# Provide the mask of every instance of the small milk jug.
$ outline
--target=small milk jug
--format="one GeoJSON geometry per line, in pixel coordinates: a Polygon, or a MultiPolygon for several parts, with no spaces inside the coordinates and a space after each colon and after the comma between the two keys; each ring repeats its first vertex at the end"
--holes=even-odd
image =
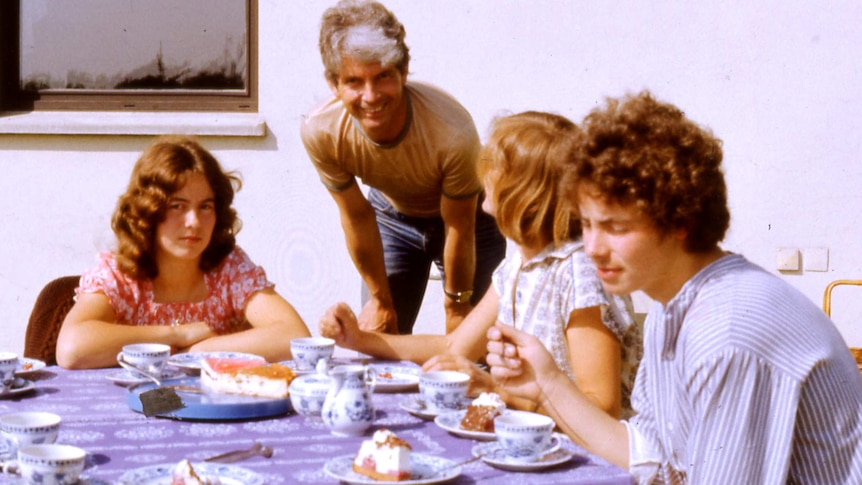
{"type": "Polygon", "coordinates": [[[374,382],[374,374],[368,367],[361,365],[345,365],[333,368],[329,372],[331,384],[322,408],[321,416],[323,421],[335,436],[360,436],[370,427],[375,415],[371,398],[374,382]]]}

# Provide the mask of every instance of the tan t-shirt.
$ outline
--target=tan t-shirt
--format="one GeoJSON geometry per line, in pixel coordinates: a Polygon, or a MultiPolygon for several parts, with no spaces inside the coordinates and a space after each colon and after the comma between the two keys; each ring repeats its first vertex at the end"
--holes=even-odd
{"type": "Polygon", "coordinates": [[[471,116],[453,97],[436,87],[424,83],[409,82],[405,87],[405,94],[410,104],[407,131],[393,144],[381,145],[370,140],[344,108],[340,99],[334,98],[311,110],[301,124],[301,138],[323,184],[331,191],[343,190],[352,184],[355,176],[367,185],[379,189],[399,212],[414,217],[432,217],[440,215],[440,200],[442,195],[452,198],[465,198],[478,193],[482,187],[474,169],[481,144],[471,116]]]}

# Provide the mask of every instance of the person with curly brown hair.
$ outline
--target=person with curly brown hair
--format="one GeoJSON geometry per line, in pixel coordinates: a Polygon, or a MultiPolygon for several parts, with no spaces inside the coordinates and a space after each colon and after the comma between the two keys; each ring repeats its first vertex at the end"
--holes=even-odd
{"type": "Polygon", "coordinates": [[[626,421],[616,421],[595,407],[577,385],[560,372],[540,342],[529,335],[502,324],[489,329],[488,359],[493,375],[510,393],[538,401],[570,436],[587,449],[630,471],[638,483],[705,484],[862,483],[862,378],[844,340],[828,317],[807,297],[776,276],[719,246],[730,222],[722,163],[722,143],[708,130],[689,120],[681,110],[646,93],[615,100],[589,114],[582,124],[584,136],[561,181],[564,198],[580,216],[585,247],[606,290],[616,294],[642,290],[654,300],[644,327],[644,349],[631,400],[636,415],[626,421]]]}
{"type": "Polygon", "coordinates": [[[306,325],[291,304],[277,293],[262,267],[255,265],[236,243],[235,237],[241,225],[232,205],[235,191],[242,185],[236,174],[224,172],[216,159],[195,140],[185,137],[166,137],[157,140],[144,152],[135,165],[127,190],[120,198],[112,218],[112,228],[117,238],[117,250],[99,254],[97,266],[82,274],[75,303],[61,326],[56,352],[58,364],[66,368],[96,368],[116,365],[116,357],[126,343],[168,343],[174,352],[201,351],[237,351],[253,353],[272,361],[290,359],[290,339],[310,335],[306,325]]]}

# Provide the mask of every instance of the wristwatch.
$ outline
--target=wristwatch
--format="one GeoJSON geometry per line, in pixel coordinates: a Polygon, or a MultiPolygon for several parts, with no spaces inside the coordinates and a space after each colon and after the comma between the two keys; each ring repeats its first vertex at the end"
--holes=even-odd
{"type": "Polygon", "coordinates": [[[456,292],[450,292],[444,288],[444,292],[446,296],[452,300],[457,303],[469,303],[473,294],[473,290],[469,290],[456,292]]]}

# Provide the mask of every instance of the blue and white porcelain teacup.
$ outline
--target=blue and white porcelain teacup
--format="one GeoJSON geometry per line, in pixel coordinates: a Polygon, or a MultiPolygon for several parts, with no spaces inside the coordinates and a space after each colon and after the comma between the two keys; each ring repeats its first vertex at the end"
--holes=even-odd
{"type": "Polygon", "coordinates": [[[0,352],[0,393],[3,393],[9,390],[12,386],[15,380],[15,371],[17,370],[19,361],[17,354],[10,352],[0,352]]]}
{"type": "Polygon", "coordinates": [[[512,410],[503,415],[497,417],[494,421],[495,434],[501,449],[503,450],[507,458],[515,462],[526,463],[532,463],[537,461],[547,454],[559,448],[559,441],[555,446],[552,440],[555,423],[552,418],[541,414],[524,411],[512,410]]]}
{"type": "MultiPolygon", "coordinates": [[[[171,354],[171,347],[165,344],[155,343],[138,343],[125,345],[122,350],[117,356],[117,362],[124,362],[151,374],[157,376],[161,376],[164,368],[171,354]]],[[[136,378],[145,379],[146,376],[130,370],[129,372],[136,378]]]]}
{"type": "Polygon", "coordinates": [[[426,409],[433,413],[441,413],[461,409],[465,403],[470,380],[470,376],[464,373],[455,371],[430,371],[421,374],[419,378],[419,388],[426,409]]]}
{"type": "Polygon", "coordinates": [[[53,444],[57,439],[61,421],[61,416],[48,412],[30,411],[28,412],[17,412],[0,416],[0,431],[2,435],[6,450],[3,454],[13,458],[19,448],[35,444],[53,444]]]}
{"type": "Polygon", "coordinates": [[[38,444],[20,448],[18,452],[18,470],[27,483],[49,485],[71,485],[79,483],[79,477],[84,468],[86,455],[86,451],[75,446],[55,444],[38,444]]]}
{"type": "Polygon", "coordinates": [[[311,371],[315,369],[319,360],[323,359],[328,362],[334,353],[335,341],[332,339],[321,337],[304,337],[292,339],[290,343],[291,354],[297,370],[302,371],[311,371]]]}

